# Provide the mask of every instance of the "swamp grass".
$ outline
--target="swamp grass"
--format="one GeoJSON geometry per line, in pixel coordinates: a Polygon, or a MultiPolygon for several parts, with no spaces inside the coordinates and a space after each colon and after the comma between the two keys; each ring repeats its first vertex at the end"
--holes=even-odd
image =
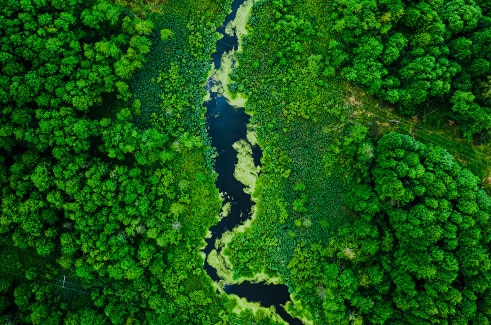
{"type": "MultiPolygon", "coordinates": [[[[262,150],[261,169],[253,196],[256,203],[256,217],[245,231],[235,233],[231,241],[224,250],[233,265],[235,279],[250,278],[259,273],[278,278],[289,287],[290,292],[295,293],[298,289],[291,276],[288,266],[296,250],[327,241],[332,229],[345,222],[348,216],[343,203],[342,197],[349,179],[343,166],[342,155],[333,154],[333,147],[340,147],[343,125],[338,132],[330,132],[330,127],[338,123],[343,113],[336,112],[333,106],[341,100],[341,86],[338,80],[325,78],[315,68],[306,67],[307,61],[293,60],[284,66],[276,64],[275,52],[282,46],[273,40],[275,36],[270,36],[271,41],[265,42],[264,36],[271,33],[269,26],[273,20],[271,4],[261,3],[255,6],[251,19],[252,29],[245,41],[244,52],[238,55],[239,65],[233,70],[231,88],[244,90],[248,98],[246,111],[252,115],[251,123],[256,131],[256,138],[262,150]],[[299,184],[303,184],[304,191],[294,190],[299,184]]],[[[315,48],[309,40],[305,48],[315,48]]]]}

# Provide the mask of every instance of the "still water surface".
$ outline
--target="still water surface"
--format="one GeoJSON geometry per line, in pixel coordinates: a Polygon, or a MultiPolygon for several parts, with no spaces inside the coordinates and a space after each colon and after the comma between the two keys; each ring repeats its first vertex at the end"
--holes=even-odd
{"type": "MultiPolygon", "coordinates": [[[[237,160],[237,152],[232,148],[233,143],[246,138],[247,128],[249,117],[242,108],[234,108],[228,104],[225,98],[218,93],[210,91],[210,100],[204,104],[207,109],[206,117],[208,126],[208,133],[211,139],[212,146],[216,148],[218,155],[215,161],[215,170],[219,174],[216,184],[220,192],[227,194],[224,203],[231,202],[231,212],[217,224],[210,229],[212,234],[211,238],[206,239],[207,244],[204,251],[207,256],[215,247],[215,241],[220,238],[225,231],[231,230],[242,223],[250,217],[252,203],[250,195],[245,193],[243,184],[236,180],[233,174],[237,160]]],[[[275,306],[278,314],[289,324],[302,324],[299,320],[290,316],[282,306],[290,299],[288,290],[285,285],[270,285],[263,283],[253,283],[245,282],[238,285],[226,285],[224,289],[227,294],[235,294],[250,301],[260,302],[264,307],[275,306]]],[[[223,25],[216,30],[224,36],[217,42],[216,52],[211,56],[216,69],[220,68],[220,61],[223,55],[232,50],[236,50],[238,46],[237,35],[232,36],[225,34],[225,28],[235,17],[237,10],[244,0],[235,0],[232,5],[232,12],[227,16],[223,25]]],[[[215,282],[220,280],[215,269],[205,260],[204,269],[215,282]]],[[[254,162],[259,165],[261,154],[258,146],[253,146],[254,162]]],[[[210,89],[215,80],[210,79],[207,84],[207,88],[210,89]]]]}

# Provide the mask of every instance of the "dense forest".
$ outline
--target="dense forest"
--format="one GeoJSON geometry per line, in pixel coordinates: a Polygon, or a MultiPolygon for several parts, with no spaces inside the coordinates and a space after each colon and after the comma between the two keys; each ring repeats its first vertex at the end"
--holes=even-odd
{"type": "Polygon", "coordinates": [[[467,137],[474,136],[482,141],[488,139],[488,132],[491,127],[490,79],[491,27],[491,8],[486,1],[443,0],[414,2],[400,1],[331,1],[326,9],[329,13],[326,22],[333,39],[328,42],[330,50],[326,55],[329,66],[328,73],[339,73],[349,81],[364,85],[368,92],[395,105],[400,112],[406,115],[422,117],[429,115],[435,110],[439,111],[433,118],[445,118],[456,122],[467,137]]]}
{"type": "MultiPolygon", "coordinates": [[[[234,282],[261,277],[287,285],[291,298],[285,309],[306,324],[489,324],[491,320],[491,164],[491,4],[478,0],[390,0],[265,0],[255,1],[247,25],[248,34],[241,41],[225,92],[248,100],[245,107],[262,153],[260,172],[253,191],[254,219],[246,226],[231,231],[222,253],[231,266],[234,282]]],[[[0,8],[0,323],[15,324],[276,324],[278,320],[261,309],[238,308],[238,299],[223,293],[204,271],[203,249],[209,228],[218,222],[222,207],[214,169],[215,152],[208,136],[203,103],[219,27],[230,10],[231,0],[128,1],[124,0],[8,0],[0,8]]]]}
{"type": "Polygon", "coordinates": [[[131,7],[106,1],[56,0],[6,1],[0,8],[0,91],[1,111],[0,181],[2,190],[0,225],[0,322],[16,324],[140,324],[172,324],[177,323],[228,324],[261,317],[250,312],[240,316],[231,312],[235,302],[217,294],[202,267],[203,259],[200,252],[208,228],[217,221],[220,201],[214,182],[216,176],[212,169],[213,151],[209,145],[204,122],[202,101],[210,56],[217,37],[214,31],[228,12],[229,2],[207,1],[202,2],[174,1],[162,10],[142,3],[131,7]]]}

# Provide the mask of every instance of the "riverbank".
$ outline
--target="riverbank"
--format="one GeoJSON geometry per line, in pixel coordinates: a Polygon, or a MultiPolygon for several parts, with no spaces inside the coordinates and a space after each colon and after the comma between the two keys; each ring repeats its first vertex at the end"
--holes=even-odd
{"type": "MultiPolygon", "coordinates": [[[[255,186],[254,197],[257,202],[254,220],[250,222],[247,228],[234,234],[224,250],[227,261],[233,266],[233,278],[254,278],[261,274],[266,274],[280,283],[286,284],[294,300],[287,303],[286,309],[305,324],[325,323],[320,307],[323,303],[320,253],[312,250],[323,246],[332,239],[337,225],[342,224],[346,217],[342,197],[349,172],[340,154],[342,143],[341,133],[347,128],[342,121],[347,117],[337,108],[343,101],[341,83],[335,78],[329,78],[322,75],[322,59],[317,51],[322,50],[325,36],[311,35],[300,43],[304,52],[290,55],[286,60],[280,57],[288,42],[295,39],[294,32],[287,41],[282,33],[288,33],[288,25],[281,30],[270,27],[279,19],[275,17],[276,8],[270,3],[261,3],[254,7],[251,20],[252,30],[247,37],[243,53],[239,55],[240,65],[235,71],[234,78],[228,85],[231,90],[243,89],[248,99],[245,110],[252,115],[251,123],[255,125],[258,143],[262,150],[261,171],[255,186]]],[[[308,15],[299,5],[295,8],[308,15]]],[[[300,26],[306,22],[296,22],[300,26]]]]}
{"type": "MultiPolygon", "coordinates": [[[[255,309],[254,314],[268,312],[274,306],[277,312],[271,320],[282,319],[293,325],[298,322],[285,312],[282,306],[289,300],[289,295],[286,287],[278,284],[278,280],[272,278],[267,274],[256,274],[254,278],[234,278],[235,265],[231,265],[228,259],[222,252],[237,232],[245,231],[255,213],[251,198],[260,169],[259,163],[261,154],[257,143],[255,129],[248,123],[249,117],[240,106],[246,104],[246,96],[232,94],[229,89],[230,75],[240,65],[236,57],[242,50],[242,39],[247,34],[246,25],[254,1],[248,0],[238,7],[234,1],[233,6],[236,10],[218,31],[224,32],[224,37],[218,42],[213,64],[215,68],[210,76],[206,87],[210,94],[206,103],[210,137],[217,152],[215,167],[218,174],[217,185],[224,199],[222,209],[228,212],[226,217],[221,219],[218,225],[214,226],[211,231],[211,237],[207,239],[207,247],[203,250],[207,255],[205,269],[213,280],[219,291],[240,296],[261,303],[255,309]]],[[[247,310],[246,300],[238,299],[242,309],[247,310]]]]}

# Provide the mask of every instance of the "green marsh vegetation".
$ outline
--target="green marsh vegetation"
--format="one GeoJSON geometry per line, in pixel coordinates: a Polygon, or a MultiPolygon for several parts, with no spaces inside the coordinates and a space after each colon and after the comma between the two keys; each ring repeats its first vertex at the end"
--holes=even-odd
{"type": "MultiPolygon", "coordinates": [[[[224,251],[232,264],[236,279],[253,278],[258,273],[267,274],[271,277],[278,277],[293,290],[295,300],[307,297],[302,303],[316,302],[317,293],[313,290],[298,290],[301,283],[311,284],[316,282],[310,277],[314,274],[321,274],[321,265],[314,253],[302,260],[301,265],[293,265],[294,257],[301,254],[311,246],[322,243],[337,223],[343,224],[348,215],[343,206],[342,194],[349,178],[349,171],[334,167],[343,160],[336,157],[351,144],[343,138],[344,133],[357,137],[357,124],[347,122],[347,115],[337,109],[343,98],[339,80],[323,77],[323,59],[313,51],[306,54],[295,54],[295,50],[288,50],[289,61],[279,57],[276,51],[284,51],[285,45],[297,32],[300,43],[312,50],[317,42],[322,43],[320,38],[316,36],[308,18],[292,24],[293,31],[273,27],[277,10],[271,2],[260,2],[253,9],[249,34],[243,45],[244,51],[239,56],[239,67],[233,76],[237,82],[229,87],[237,92],[245,91],[248,98],[246,109],[252,116],[251,123],[257,131],[257,139],[263,153],[261,171],[255,187],[256,215],[246,231],[236,233],[224,251]],[[337,123],[344,119],[346,123],[337,123]]],[[[297,311],[296,315],[301,316],[302,311],[297,311]]]]}
{"type": "Polygon", "coordinates": [[[277,1],[260,1],[254,6],[238,67],[233,72],[229,89],[248,98],[246,109],[252,116],[251,122],[257,131],[257,140],[263,152],[261,171],[255,186],[256,216],[245,231],[237,232],[223,251],[232,265],[235,279],[252,278],[258,273],[267,274],[287,284],[294,300],[287,308],[294,315],[312,324],[470,322],[487,324],[491,316],[489,309],[490,249],[490,202],[482,179],[489,176],[489,70],[489,6],[481,2],[438,1],[417,3],[366,1],[277,1]],[[391,130],[414,136],[395,134],[391,130]]]}

